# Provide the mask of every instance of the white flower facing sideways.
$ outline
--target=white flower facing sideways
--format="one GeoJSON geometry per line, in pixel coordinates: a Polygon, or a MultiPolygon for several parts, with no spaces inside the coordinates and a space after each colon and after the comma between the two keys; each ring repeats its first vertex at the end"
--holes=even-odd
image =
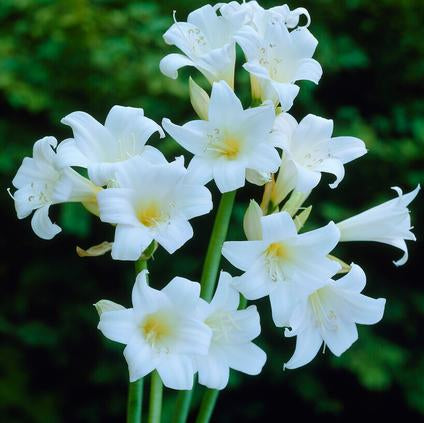
{"type": "Polygon", "coordinates": [[[408,259],[408,251],[405,240],[416,240],[415,236],[412,232],[410,213],[407,207],[415,198],[420,190],[419,184],[414,190],[406,194],[402,194],[402,190],[396,186],[392,188],[397,192],[398,197],[381,204],[352,217],[342,221],[337,224],[341,234],[340,241],[373,241],[388,244],[401,249],[404,253],[402,258],[393,263],[398,266],[405,264],[408,259]]]}
{"type": "MultiPolygon", "coordinates": [[[[98,328],[108,339],[125,344],[124,356],[128,364],[130,382],[134,382],[156,369],[166,387],[177,389],[191,390],[193,383],[193,376],[196,370],[193,355],[204,355],[208,353],[212,332],[208,326],[196,317],[196,310],[199,304],[200,284],[182,278],[176,277],[160,291],[148,286],[146,278],[148,273],[145,269],[137,277],[132,293],[132,308],[127,309],[119,305],[112,307],[109,301],[106,310],[101,313],[98,328]]],[[[97,308],[103,310],[102,300],[97,308]]]]}
{"type": "Polygon", "coordinates": [[[57,140],[53,137],[44,137],[34,144],[32,158],[25,157],[12,182],[17,191],[13,195],[18,218],[22,219],[28,216],[35,210],[31,223],[32,228],[39,237],[47,240],[51,239],[62,230],[49,219],[49,209],[51,205],[66,202],[95,202],[98,187],[69,167],[62,168],[58,166],[56,153],[54,149],[57,145],[57,140]]]}
{"type": "Polygon", "coordinates": [[[287,337],[297,336],[295,352],[289,361],[285,364],[285,368],[294,369],[309,363],[316,356],[323,342],[338,357],[349,348],[358,338],[356,323],[369,325],[374,324],[381,320],[384,312],[385,302],[384,298],[374,299],[361,294],[366,282],[366,275],[359,266],[352,264],[350,272],[343,277],[335,281],[330,279],[325,285],[299,302],[294,310],[289,323],[290,329],[284,330],[287,337]]]}
{"type": "Polygon", "coordinates": [[[280,161],[278,152],[269,142],[270,132],[273,126],[275,116],[274,107],[270,104],[244,110],[240,101],[228,85],[223,81],[213,84],[208,113],[208,120],[197,120],[189,122],[182,126],[175,125],[168,119],[164,119],[162,123],[165,130],[183,147],[195,155],[188,166],[194,177],[206,183],[213,179],[221,192],[232,191],[245,185],[246,170],[251,169],[261,173],[275,172],[278,168],[280,161]]]}
{"type": "Polygon", "coordinates": [[[275,191],[283,196],[291,189],[307,194],[320,182],[322,172],[332,173],[336,178],[335,182],[329,184],[331,188],[336,188],[343,178],[345,173],[343,165],[360,157],[367,152],[364,142],[358,138],[347,136],[332,137],[333,129],[333,121],[309,114],[298,123],[289,113],[281,113],[276,118],[272,134],[272,144],[283,149],[283,158],[279,174],[276,181],[275,191]]]}
{"type": "Polygon", "coordinates": [[[187,22],[175,22],[163,36],[166,43],[178,47],[184,54],[173,53],[166,56],[160,61],[160,69],[163,74],[174,79],[178,78],[178,70],[185,66],[194,66],[208,79],[211,84],[216,81],[224,80],[232,87],[234,82],[235,58],[235,43],[233,35],[243,22],[242,16],[234,15],[227,19],[222,16],[218,16],[213,7],[208,4],[188,14],[187,22]]]}
{"type": "Polygon", "coordinates": [[[222,251],[223,256],[236,267],[245,272],[242,276],[234,278],[233,286],[249,300],[254,300],[269,295],[274,323],[278,326],[286,326],[294,307],[299,298],[304,297],[323,285],[327,279],[333,276],[340,269],[340,265],[326,257],[339,241],[339,231],[334,223],[330,222],[327,226],[298,235],[294,222],[287,212],[279,212],[261,218],[262,239],[246,241],[225,241],[222,251]]]}
{"type": "Polygon", "coordinates": [[[198,316],[205,324],[211,328],[213,334],[209,350],[207,355],[200,355],[195,357],[198,373],[199,383],[211,389],[224,389],[229,381],[229,369],[231,368],[250,375],[256,375],[260,373],[266,361],[266,353],[251,341],[259,335],[261,330],[260,321],[256,306],[252,305],[243,310],[237,310],[240,299],[239,293],[231,286],[232,278],[227,272],[221,272],[217,289],[211,302],[201,301],[198,308],[198,316]]]}
{"type": "Polygon", "coordinates": [[[154,239],[171,254],[193,236],[193,231],[188,219],[208,213],[212,208],[211,194],[208,189],[194,179],[190,178],[181,158],[177,159],[173,162],[162,164],[153,164],[140,157],[136,157],[123,163],[115,172],[114,177],[116,182],[115,187],[102,190],[97,196],[101,221],[116,224],[115,237],[112,249],[112,258],[119,260],[137,260],[154,239]]]}
{"type": "Polygon", "coordinates": [[[243,66],[251,75],[253,97],[257,100],[271,100],[276,104],[280,103],[283,111],[289,110],[300,89],[295,83],[300,80],[308,80],[318,84],[322,74],[322,69],[320,64],[312,58],[318,42],[307,28],[302,27],[289,32],[284,22],[270,14],[267,18],[264,34],[260,33],[250,26],[244,26],[234,37],[244,51],[247,61],[243,66]]]}
{"type": "Polygon", "coordinates": [[[113,183],[114,173],[121,163],[136,156],[141,156],[146,160],[156,163],[163,163],[167,161],[161,152],[153,147],[145,144],[155,131],[159,133],[160,137],[165,137],[162,128],[152,120],[144,116],[144,109],[114,105],[108,114],[104,126],[88,114],[80,111],[73,112],[60,121],[73,129],[74,138],[63,141],[58,147],[58,155],[60,162],[63,166],[75,166],[87,168],[89,177],[96,185],[103,186],[113,183]]]}

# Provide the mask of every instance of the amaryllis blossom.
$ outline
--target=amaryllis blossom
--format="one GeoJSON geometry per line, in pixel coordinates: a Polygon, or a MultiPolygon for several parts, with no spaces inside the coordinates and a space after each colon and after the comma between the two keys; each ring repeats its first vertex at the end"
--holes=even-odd
{"type": "Polygon", "coordinates": [[[198,371],[199,383],[213,389],[224,389],[229,381],[229,372],[231,368],[250,375],[255,375],[260,373],[266,360],[266,353],[251,341],[259,335],[261,330],[260,321],[256,306],[252,305],[243,310],[237,310],[240,298],[239,293],[231,286],[232,276],[225,272],[221,272],[217,289],[211,302],[201,301],[198,310],[198,316],[205,324],[211,328],[213,334],[207,355],[196,356],[196,363],[198,371]]]}
{"type": "Polygon", "coordinates": [[[364,142],[357,138],[348,136],[332,137],[333,129],[333,121],[309,114],[298,123],[289,113],[282,113],[276,117],[272,135],[273,144],[282,148],[284,152],[279,174],[274,190],[286,194],[289,188],[307,194],[320,182],[322,172],[330,173],[337,177],[335,181],[329,184],[331,188],[336,188],[343,178],[345,173],[343,165],[367,153],[364,142]]]}
{"type": "Polygon", "coordinates": [[[262,234],[262,240],[242,241],[231,241],[225,242],[222,251],[223,256],[236,267],[245,272],[242,276],[234,279],[233,286],[248,299],[253,300],[269,295],[274,323],[278,326],[285,326],[298,299],[309,294],[323,285],[327,279],[336,274],[340,267],[336,262],[327,258],[328,253],[335,247],[339,240],[339,232],[335,224],[331,221],[327,226],[298,235],[294,222],[287,212],[279,212],[261,218],[262,234]]]}
{"type": "Polygon", "coordinates": [[[234,80],[235,58],[235,43],[233,37],[234,32],[242,25],[243,19],[241,15],[234,15],[227,19],[223,16],[218,16],[213,7],[208,4],[188,14],[187,22],[175,22],[166,32],[163,37],[166,43],[178,47],[184,54],[174,53],[165,56],[160,63],[160,69],[166,76],[176,79],[180,68],[186,66],[194,66],[212,83],[216,81],[224,80],[233,87],[234,80]]]}
{"type": "Polygon", "coordinates": [[[208,213],[212,208],[211,194],[204,186],[193,178],[188,178],[182,157],[170,163],[160,164],[152,164],[139,157],[135,157],[121,165],[115,172],[115,187],[105,189],[97,195],[101,220],[112,224],[116,224],[115,237],[112,249],[112,258],[119,260],[137,260],[154,239],[171,254],[193,236],[193,231],[188,219],[208,213]]]}
{"type": "Polygon", "coordinates": [[[80,111],[73,112],[60,121],[73,129],[74,138],[62,141],[58,147],[58,156],[62,165],[87,168],[89,178],[96,184],[101,186],[113,183],[114,173],[121,163],[135,156],[142,156],[145,160],[162,163],[166,162],[162,153],[154,147],[145,145],[149,138],[157,131],[162,138],[164,134],[160,126],[150,119],[144,116],[144,109],[114,105],[108,114],[104,126],[88,114],[80,111]]]}
{"type": "Polygon", "coordinates": [[[397,192],[398,197],[381,204],[352,217],[342,221],[337,224],[341,234],[340,241],[373,241],[388,244],[401,249],[404,253],[402,258],[393,263],[398,266],[405,264],[408,259],[408,251],[405,240],[416,240],[415,236],[411,231],[412,227],[409,209],[406,207],[415,199],[420,189],[419,184],[414,190],[406,194],[402,194],[402,190],[398,187],[391,188],[397,192]]]}
{"type": "Polygon", "coordinates": [[[385,298],[374,299],[361,294],[366,282],[366,275],[359,266],[352,264],[350,272],[336,281],[330,280],[322,287],[298,303],[290,319],[289,327],[285,331],[285,337],[297,336],[295,352],[289,361],[285,364],[285,368],[294,369],[309,363],[316,355],[323,343],[338,357],[349,348],[358,338],[356,323],[370,325],[379,322],[384,314],[385,298]]]}
{"type": "Polygon", "coordinates": [[[100,321],[97,327],[107,338],[126,345],[124,352],[124,356],[128,364],[130,381],[133,382],[146,375],[156,368],[165,386],[170,388],[187,390],[192,389],[193,381],[193,376],[196,370],[192,355],[204,355],[208,353],[212,332],[208,326],[196,317],[196,310],[199,304],[200,284],[176,276],[172,281],[160,291],[149,287],[146,280],[147,271],[143,270],[137,277],[132,293],[132,308],[127,309],[109,302],[105,308],[104,301],[97,308],[100,313],[100,321]]]}
{"type": "Polygon", "coordinates": [[[221,192],[228,192],[244,186],[247,168],[260,172],[276,172],[280,163],[279,153],[268,141],[275,117],[274,108],[271,104],[244,110],[240,101],[225,81],[213,84],[208,113],[208,121],[198,120],[189,122],[182,126],[175,125],[168,119],[164,119],[162,123],[165,130],[183,147],[195,155],[189,165],[190,171],[205,184],[213,178],[221,192]]]}
{"type": "Polygon", "coordinates": [[[34,144],[32,158],[25,157],[12,182],[17,191],[13,195],[18,218],[22,219],[28,216],[35,210],[31,222],[32,229],[41,238],[49,240],[61,231],[60,227],[49,219],[49,209],[51,205],[66,202],[84,202],[91,203],[96,201],[97,187],[88,180],[69,167],[62,168],[58,166],[56,153],[54,149],[58,141],[53,137],[44,137],[34,144]]]}
{"type": "Polygon", "coordinates": [[[280,103],[283,110],[286,111],[290,109],[299,91],[299,87],[294,83],[300,80],[308,80],[318,84],[322,74],[322,69],[319,63],[312,58],[318,42],[308,29],[303,27],[289,32],[287,26],[269,16],[263,36],[250,26],[245,26],[236,34],[235,39],[244,51],[247,61],[243,67],[251,74],[253,95],[256,99],[265,100],[271,100],[276,104],[280,103]]]}

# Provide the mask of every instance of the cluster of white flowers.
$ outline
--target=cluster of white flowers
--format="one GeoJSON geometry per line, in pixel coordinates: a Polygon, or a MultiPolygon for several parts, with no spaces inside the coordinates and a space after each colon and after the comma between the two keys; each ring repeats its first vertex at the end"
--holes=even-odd
{"type": "Polygon", "coordinates": [[[261,205],[252,200],[245,214],[244,225],[247,241],[225,241],[221,254],[243,273],[237,277],[221,272],[216,292],[210,303],[200,297],[200,284],[176,276],[161,292],[149,286],[145,270],[137,276],[132,295],[133,307],[128,309],[104,299],[96,304],[100,317],[99,328],[107,338],[126,345],[124,352],[132,382],[156,369],[165,385],[171,388],[190,390],[197,371],[200,383],[210,388],[221,389],[227,386],[230,368],[252,375],[260,372],[266,360],[266,354],[252,342],[262,331],[256,306],[239,309],[240,293],[249,301],[269,296],[273,321],[277,327],[285,327],[285,337],[296,336],[296,350],[284,366],[293,369],[311,362],[323,343],[337,356],[346,351],[358,337],[356,324],[374,324],[382,318],[386,301],[362,295],[366,280],[364,271],[356,264],[347,264],[330,254],[341,241],[375,241],[401,248],[405,254],[396,264],[404,264],[408,258],[405,240],[413,240],[408,206],[418,193],[419,187],[405,195],[396,187],[399,197],[338,223],[331,222],[315,230],[299,233],[312,210],[302,206],[325,172],[334,174],[333,190],[344,179],[344,165],[366,153],[365,142],[353,137],[332,137],[334,121],[309,114],[298,123],[288,112],[299,91],[298,80],[308,80],[318,84],[322,74],[321,65],[312,57],[318,42],[308,29],[310,18],[305,8],[291,10],[285,5],[264,10],[256,1],[240,3],[233,1],[227,4],[206,5],[190,13],[186,22],[175,22],[164,35],[165,42],[179,48],[182,53],[170,53],[160,63],[161,72],[174,79],[182,66],[193,66],[211,83],[210,95],[191,79],[189,85],[192,105],[200,118],[180,126],[165,118],[161,126],[145,116],[141,108],[113,106],[103,125],[84,112],[72,112],[61,121],[72,128],[73,137],[58,144],[55,138],[47,137],[35,142],[32,158],[25,158],[13,181],[16,191],[13,195],[18,217],[22,219],[35,210],[32,222],[33,231],[42,238],[51,239],[61,230],[48,216],[49,205],[71,201],[80,202],[102,221],[116,226],[112,247],[112,259],[137,261],[150,246],[158,244],[172,254],[194,235],[189,219],[209,213],[212,208],[211,194],[205,185],[213,179],[221,194],[244,187],[246,181],[265,187],[261,205]],[[250,74],[252,107],[245,109],[234,91],[236,44],[243,50],[246,60],[242,68],[250,74]],[[158,149],[145,143],[154,134],[165,137],[164,130],[193,156],[186,169],[182,156],[169,163],[158,149]]]}

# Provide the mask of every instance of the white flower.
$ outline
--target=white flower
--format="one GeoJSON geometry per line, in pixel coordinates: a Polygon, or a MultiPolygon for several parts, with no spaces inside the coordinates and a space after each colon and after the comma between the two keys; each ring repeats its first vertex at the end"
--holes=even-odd
{"type": "Polygon", "coordinates": [[[315,357],[323,342],[338,357],[349,348],[358,338],[356,323],[369,325],[379,322],[383,315],[385,304],[385,298],[374,299],[360,293],[365,286],[366,280],[365,274],[359,266],[352,264],[352,269],[348,274],[336,281],[329,280],[327,284],[311,294],[297,305],[290,320],[291,329],[285,329],[285,336],[297,336],[295,353],[285,365],[286,368],[293,369],[307,364],[315,357]]]}
{"type": "Polygon", "coordinates": [[[178,78],[178,70],[185,66],[194,66],[212,83],[216,81],[225,80],[232,88],[234,80],[235,58],[235,43],[233,39],[234,31],[238,29],[243,22],[241,17],[235,16],[230,19],[218,15],[211,5],[206,5],[188,14],[187,22],[175,22],[163,36],[166,43],[178,47],[184,54],[173,53],[166,56],[160,61],[160,69],[163,74],[174,79],[178,78]]]}
{"type": "Polygon", "coordinates": [[[162,163],[166,161],[162,153],[154,147],[144,145],[154,132],[158,132],[162,138],[164,134],[160,126],[150,119],[144,116],[144,109],[131,107],[113,106],[108,115],[104,126],[88,114],[80,111],[73,112],[60,121],[73,129],[74,138],[63,141],[58,147],[58,156],[61,164],[65,166],[77,166],[87,168],[89,177],[94,183],[100,186],[110,184],[115,171],[121,163],[135,156],[141,156],[146,160],[156,163],[162,163]]]}
{"type": "Polygon", "coordinates": [[[188,168],[205,184],[213,178],[221,192],[228,192],[244,186],[246,170],[251,169],[261,172],[276,172],[280,163],[280,159],[276,149],[269,142],[270,132],[273,126],[275,115],[273,105],[268,105],[244,110],[239,99],[225,82],[213,83],[208,113],[209,121],[198,120],[189,122],[182,126],[175,125],[168,119],[164,119],[162,123],[165,130],[182,146],[195,155],[188,168]]]}
{"type": "Polygon", "coordinates": [[[420,189],[419,184],[414,190],[406,194],[402,194],[402,190],[397,187],[391,187],[397,192],[399,197],[388,201],[345,220],[337,224],[341,234],[340,241],[373,241],[388,244],[401,249],[404,253],[402,258],[393,263],[398,266],[405,264],[408,259],[408,252],[405,240],[416,240],[415,236],[411,231],[411,219],[407,206],[415,199],[420,189]]]}
{"type": "Polygon", "coordinates": [[[318,42],[308,30],[303,27],[289,32],[285,25],[269,16],[265,28],[263,36],[250,26],[245,26],[235,34],[235,39],[244,51],[247,61],[243,67],[253,76],[253,96],[263,100],[271,100],[276,104],[280,103],[283,110],[286,111],[290,109],[299,91],[299,87],[294,82],[301,80],[309,80],[317,84],[322,76],[322,69],[319,63],[312,58],[318,42]]]}
{"type": "Polygon", "coordinates": [[[115,237],[112,249],[112,258],[119,260],[136,260],[154,239],[171,254],[193,236],[193,231],[188,219],[208,213],[212,207],[211,194],[204,186],[187,177],[187,173],[182,160],[178,159],[171,163],[153,165],[140,157],[136,157],[124,163],[115,173],[117,188],[108,188],[97,194],[101,220],[116,225],[115,237]]]}
{"type": "Polygon", "coordinates": [[[335,247],[339,239],[339,232],[335,224],[331,221],[327,226],[302,234],[297,234],[296,227],[288,212],[282,212],[261,217],[262,233],[262,240],[242,241],[233,241],[225,242],[222,251],[223,256],[232,264],[245,272],[242,276],[234,279],[234,287],[248,299],[253,300],[269,295],[274,323],[278,326],[284,326],[288,324],[288,320],[295,304],[299,297],[305,296],[323,285],[328,278],[335,274],[341,266],[325,256],[335,247]]]}
{"type": "Polygon", "coordinates": [[[276,182],[275,190],[287,192],[288,187],[304,193],[309,193],[319,182],[321,178],[321,172],[333,173],[337,178],[333,183],[329,184],[331,188],[336,188],[344,176],[345,170],[343,165],[367,153],[366,152],[365,144],[358,138],[344,136],[340,137],[332,137],[333,127],[333,121],[309,114],[299,124],[289,113],[281,113],[276,119],[272,135],[273,144],[283,149],[284,153],[279,175],[276,182]]]}
{"type": "Polygon", "coordinates": [[[58,141],[53,137],[44,137],[35,143],[33,149],[33,157],[24,159],[12,182],[17,191],[14,193],[13,197],[18,218],[22,219],[28,216],[35,210],[31,223],[32,229],[41,238],[49,240],[62,230],[57,224],[52,223],[49,217],[49,207],[54,204],[66,202],[95,202],[98,188],[71,168],[67,167],[62,169],[57,165],[57,157],[54,150],[58,141]]]}
{"type": "Polygon", "coordinates": [[[126,309],[114,304],[114,309],[110,306],[110,311],[103,311],[98,308],[101,313],[98,328],[106,337],[116,342],[126,344],[124,351],[124,356],[128,364],[130,381],[133,382],[146,375],[156,368],[165,386],[170,388],[188,390],[192,389],[195,366],[191,355],[204,355],[208,353],[212,332],[208,326],[195,317],[199,302],[200,284],[176,276],[166,287],[159,291],[148,286],[146,279],[147,271],[143,270],[137,277],[132,293],[132,300],[133,308],[126,309]]]}
{"type": "Polygon", "coordinates": [[[199,317],[212,329],[213,334],[208,354],[196,357],[199,380],[199,383],[211,389],[222,389],[226,387],[229,377],[229,369],[231,368],[250,375],[256,375],[260,373],[266,360],[266,353],[251,341],[259,335],[261,330],[259,316],[255,305],[243,310],[237,310],[239,303],[239,294],[231,285],[232,276],[225,272],[221,272],[216,292],[210,304],[203,300],[199,306],[199,317]]]}

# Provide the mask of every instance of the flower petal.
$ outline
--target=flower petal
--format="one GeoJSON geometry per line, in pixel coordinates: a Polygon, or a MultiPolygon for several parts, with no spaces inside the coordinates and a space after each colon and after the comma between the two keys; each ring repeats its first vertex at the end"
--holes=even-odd
{"type": "Polygon", "coordinates": [[[256,345],[251,342],[235,345],[227,345],[223,346],[223,353],[230,367],[238,371],[251,375],[256,375],[260,373],[266,361],[266,353],[256,345]]]}
{"type": "Polygon", "coordinates": [[[332,138],[329,144],[331,157],[332,156],[340,160],[344,164],[354,160],[362,156],[367,153],[367,150],[364,142],[358,138],[347,136],[343,136],[341,137],[336,137],[332,138]]]}
{"type": "Polygon", "coordinates": [[[50,240],[62,230],[57,224],[53,224],[48,216],[49,210],[50,205],[45,205],[35,211],[31,221],[31,226],[36,235],[43,239],[50,240]]]}
{"type": "Polygon", "coordinates": [[[295,352],[289,361],[285,363],[284,368],[293,369],[303,366],[309,363],[315,357],[319,350],[322,344],[323,340],[318,330],[315,327],[311,326],[297,335],[295,352]]]}
{"type": "Polygon", "coordinates": [[[261,256],[267,247],[268,243],[263,241],[226,241],[223,245],[222,251],[222,255],[234,266],[241,270],[246,271],[250,268],[255,261],[261,256]]]}
{"type": "Polygon", "coordinates": [[[287,212],[283,211],[284,212],[275,213],[261,218],[262,228],[262,233],[263,239],[270,243],[276,241],[281,241],[296,236],[297,232],[295,224],[293,220],[287,212]]]}
{"type": "Polygon", "coordinates": [[[196,365],[198,369],[198,378],[199,384],[203,385],[211,389],[216,389],[220,390],[225,388],[227,386],[229,378],[229,369],[228,365],[224,362],[220,356],[216,356],[212,353],[208,355],[196,357],[196,365]]]}
{"type": "Polygon", "coordinates": [[[174,217],[168,222],[160,226],[154,236],[158,243],[164,248],[171,254],[173,253],[193,237],[193,230],[191,224],[187,220],[182,217],[174,217]]]}
{"type": "Polygon", "coordinates": [[[238,160],[232,161],[224,159],[220,159],[215,162],[215,165],[213,171],[213,176],[216,184],[221,193],[229,192],[237,189],[245,185],[245,177],[246,163],[238,160]]]}
{"type": "Polygon", "coordinates": [[[157,359],[153,353],[149,345],[145,343],[141,337],[134,337],[126,347],[123,353],[128,365],[130,382],[134,382],[150,373],[150,372],[154,370],[157,364],[157,359]]]}
{"type": "Polygon", "coordinates": [[[161,378],[164,385],[169,388],[181,390],[191,390],[193,385],[193,378],[195,371],[194,365],[192,360],[189,356],[178,354],[167,354],[160,362],[157,366],[157,370],[161,378]]]}
{"type": "Polygon", "coordinates": [[[115,231],[115,235],[111,255],[114,260],[130,260],[134,261],[138,260],[143,252],[149,245],[153,239],[149,231],[142,227],[138,227],[121,224],[117,224],[115,231]]]}
{"type": "Polygon", "coordinates": [[[238,119],[243,111],[242,104],[228,84],[224,81],[223,81],[213,83],[209,106],[208,117],[210,122],[219,127],[230,128],[234,125],[234,118],[238,119]]]}
{"type": "Polygon", "coordinates": [[[178,79],[178,70],[183,67],[188,66],[195,66],[194,62],[186,56],[177,53],[173,53],[167,55],[163,57],[159,64],[160,71],[166,76],[173,79],[178,79]]]}
{"type": "Polygon", "coordinates": [[[106,311],[101,313],[98,328],[103,334],[104,336],[113,341],[125,344],[128,344],[130,340],[138,329],[136,323],[133,309],[119,309],[121,310],[106,311]]]}
{"type": "Polygon", "coordinates": [[[358,334],[356,326],[354,322],[345,320],[339,319],[337,323],[337,330],[322,329],[322,337],[324,341],[329,348],[336,356],[340,356],[344,352],[358,339],[358,334]]]}

